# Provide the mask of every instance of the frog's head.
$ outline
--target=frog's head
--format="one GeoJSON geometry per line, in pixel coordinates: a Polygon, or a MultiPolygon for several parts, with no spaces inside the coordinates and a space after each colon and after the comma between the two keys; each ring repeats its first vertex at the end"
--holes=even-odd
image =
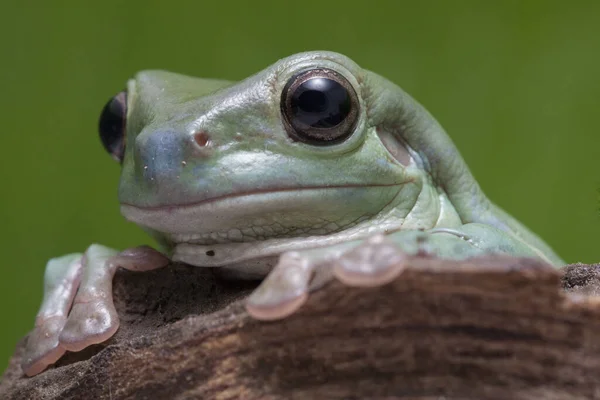
{"type": "Polygon", "coordinates": [[[100,129],[105,148],[123,165],[118,197],[125,217],[148,229],[163,234],[170,244],[189,243],[203,245],[334,234],[377,218],[381,229],[396,229],[416,202],[421,187],[412,171],[418,171],[418,154],[384,128],[385,117],[393,105],[385,95],[393,84],[361,68],[344,55],[328,52],[307,52],[285,58],[257,74],[238,83],[194,78],[162,71],[142,71],[129,81],[127,90],[111,100],[102,113],[100,129]],[[395,219],[383,218],[393,209],[397,210],[395,219]]]}

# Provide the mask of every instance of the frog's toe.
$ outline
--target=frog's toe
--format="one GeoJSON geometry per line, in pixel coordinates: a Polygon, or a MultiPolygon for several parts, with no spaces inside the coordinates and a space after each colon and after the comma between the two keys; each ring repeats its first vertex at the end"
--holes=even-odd
{"type": "Polygon", "coordinates": [[[383,235],[375,235],[360,245],[352,249],[345,253],[334,262],[333,271],[336,278],[345,284],[351,286],[379,286],[390,282],[396,278],[405,269],[407,257],[402,251],[383,235]]]}
{"type": "Polygon", "coordinates": [[[92,245],[86,250],[83,260],[83,273],[79,289],[75,298],[66,323],[59,337],[60,344],[70,351],[79,351],[90,345],[100,343],[111,337],[116,331],[119,325],[118,315],[113,303],[112,290],[112,278],[119,264],[112,261],[118,253],[112,249],[99,245],[92,245]]]}
{"type": "Polygon", "coordinates": [[[72,254],[63,257],[50,260],[46,267],[44,279],[44,298],[36,319],[35,327],[28,337],[22,363],[22,368],[25,374],[29,376],[36,375],[55,362],[65,353],[66,349],[60,344],[59,336],[67,320],[67,316],[80,281],[82,262],[82,254],[72,254]]]}
{"type": "Polygon", "coordinates": [[[41,372],[49,366],[54,363],[64,354],[66,350],[59,342],[58,338],[66,320],[64,317],[54,317],[44,321],[43,325],[36,327],[29,335],[25,352],[23,357],[22,368],[24,373],[28,376],[32,376],[41,372]]]}
{"type": "Polygon", "coordinates": [[[117,331],[119,324],[118,316],[113,304],[105,299],[102,300],[78,303],[74,304],[67,321],[59,337],[60,344],[69,351],[79,351],[91,345],[101,343],[107,340],[117,331]]]}
{"type": "Polygon", "coordinates": [[[313,267],[310,259],[296,252],[289,252],[282,255],[278,263],[273,270],[265,279],[257,289],[250,295],[246,303],[246,308],[249,314],[258,319],[263,320],[273,320],[283,318],[293,313],[304,304],[308,296],[308,288],[312,275],[313,267]]]}

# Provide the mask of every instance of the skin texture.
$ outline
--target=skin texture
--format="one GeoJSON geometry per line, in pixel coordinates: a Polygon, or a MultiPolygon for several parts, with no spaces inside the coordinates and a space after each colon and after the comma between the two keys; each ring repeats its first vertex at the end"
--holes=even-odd
{"type": "Polygon", "coordinates": [[[362,68],[343,55],[329,52],[307,52],[285,58],[240,83],[193,78],[162,71],[141,71],[129,82],[119,197],[123,216],[139,225],[160,242],[163,253],[144,247],[119,252],[94,244],[84,252],[49,261],[45,278],[45,296],[28,344],[22,370],[28,375],[35,375],[60,358],[66,350],[76,351],[109,338],[119,326],[112,300],[111,280],[117,267],[141,271],[164,267],[171,260],[206,267],[219,267],[225,275],[242,278],[267,276],[247,301],[247,311],[258,319],[279,319],[293,313],[306,300],[308,293],[334,278],[352,286],[379,286],[401,274],[407,256],[418,252],[444,258],[461,259],[488,253],[500,253],[540,258],[558,267],[564,263],[541,239],[486,199],[448,135],[425,109],[393,83],[362,68]],[[289,81],[305,71],[325,69],[344,78],[355,94],[356,120],[345,140],[327,145],[303,142],[291,129],[282,112],[282,96],[289,81]]]}

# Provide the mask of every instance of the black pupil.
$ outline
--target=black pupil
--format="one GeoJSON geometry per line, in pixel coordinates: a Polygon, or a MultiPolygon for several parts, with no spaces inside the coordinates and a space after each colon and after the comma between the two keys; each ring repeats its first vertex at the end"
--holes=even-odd
{"type": "Polygon", "coordinates": [[[122,150],[124,135],[126,112],[126,92],[121,92],[109,101],[102,110],[99,122],[99,131],[102,143],[108,152],[120,158],[122,150]]]}
{"type": "Polygon", "coordinates": [[[348,115],[351,109],[351,99],[346,89],[339,83],[335,80],[321,77],[316,77],[307,80],[298,86],[291,97],[291,111],[296,121],[314,128],[331,128],[341,123],[348,115]]]}

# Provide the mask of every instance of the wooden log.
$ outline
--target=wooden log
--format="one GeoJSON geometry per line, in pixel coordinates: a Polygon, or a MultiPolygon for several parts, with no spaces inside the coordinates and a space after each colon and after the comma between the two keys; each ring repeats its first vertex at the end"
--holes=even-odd
{"type": "Polygon", "coordinates": [[[492,256],[457,263],[422,257],[411,259],[410,267],[393,282],[380,288],[349,288],[335,281],[312,295],[299,312],[284,320],[264,323],[248,317],[243,307],[243,299],[256,284],[220,280],[212,269],[177,265],[146,273],[118,272],[114,281],[115,301],[122,322],[118,332],[110,341],[64,357],[54,367],[30,379],[23,376],[19,366],[24,341],[20,342],[0,385],[0,398],[7,399],[408,399],[592,399],[600,397],[600,265],[571,265],[560,271],[534,260],[492,256]]]}

